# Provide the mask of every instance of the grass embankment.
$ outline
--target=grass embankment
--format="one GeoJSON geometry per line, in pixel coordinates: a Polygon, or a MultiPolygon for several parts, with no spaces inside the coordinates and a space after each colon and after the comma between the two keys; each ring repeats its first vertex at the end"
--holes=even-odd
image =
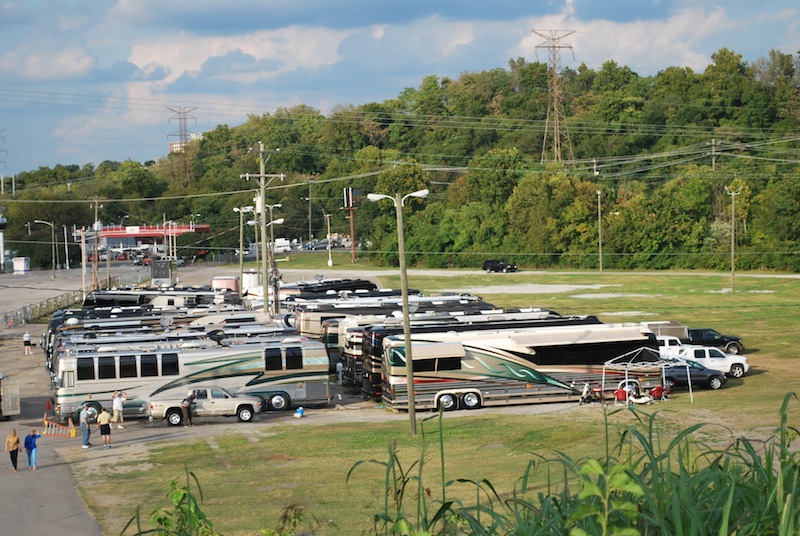
{"type": "MultiPolygon", "coordinates": [[[[407,468],[419,460],[424,437],[410,438],[406,421],[373,423],[263,427],[242,424],[243,431],[180,445],[167,441],[154,443],[141,459],[117,459],[113,470],[94,470],[76,475],[78,486],[107,534],[117,534],[139,504],[145,518],[156,505],[164,505],[170,480],[184,480],[184,464],[197,476],[203,488],[202,508],[223,535],[255,534],[261,528],[276,528],[283,508],[297,504],[321,523],[320,534],[360,534],[370,531],[372,516],[382,511],[385,498],[384,475],[379,465],[361,464],[347,482],[348,471],[361,460],[387,460],[390,445],[397,443],[398,458],[407,468]]],[[[596,314],[608,322],[670,319],[743,337],[752,370],[744,379],[731,379],[721,391],[695,391],[693,404],[686,392],[678,392],[672,400],[643,409],[660,412],[657,422],[664,445],[678,431],[699,422],[710,423],[695,434],[696,439],[725,447],[741,436],[759,438],[770,437],[779,424],[779,409],[786,393],[797,390],[800,378],[794,352],[798,336],[797,313],[800,300],[800,283],[797,279],[736,277],[736,293],[729,293],[730,276],[651,274],[555,274],[522,272],[518,274],[461,275],[444,277],[411,277],[410,286],[432,292],[447,289],[472,289],[494,285],[562,285],[587,288],[531,294],[524,290],[482,295],[485,300],[500,306],[544,306],[566,314],[596,314]]],[[[530,462],[559,450],[576,459],[605,457],[606,444],[602,407],[577,405],[573,410],[540,416],[482,414],[478,412],[453,419],[445,419],[442,425],[446,479],[489,480],[502,497],[510,497],[530,462]]],[[[426,483],[433,498],[440,497],[440,455],[432,450],[424,454],[426,483]]],[[[635,419],[625,410],[609,416],[610,434],[635,419]]],[[[471,502],[476,490],[464,485],[449,489],[447,494],[471,502]]],[[[432,421],[420,426],[427,434],[438,434],[438,425],[432,421]]],[[[398,285],[399,278],[383,278],[385,286],[398,285]]],[[[788,417],[797,425],[796,405],[788,417]]]]}

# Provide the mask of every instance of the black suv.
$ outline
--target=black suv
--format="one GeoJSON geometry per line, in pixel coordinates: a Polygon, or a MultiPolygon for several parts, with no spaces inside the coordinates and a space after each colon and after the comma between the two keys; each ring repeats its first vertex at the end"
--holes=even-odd
{"type": "Polygon", "coordinates": [[[483,267],[482,269],[488,273],[493,272],[517,272],[517,265],[509,264],[504,261],[500,260],[488,260],[483,263],[483,267]]]}

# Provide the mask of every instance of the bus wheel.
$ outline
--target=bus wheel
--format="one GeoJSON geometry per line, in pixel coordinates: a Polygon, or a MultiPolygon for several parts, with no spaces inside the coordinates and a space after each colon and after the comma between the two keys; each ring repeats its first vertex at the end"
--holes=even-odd
{"type": "Polygon", "coordinates": [[[480,397],[477,393],[470,392],[463,395],[462,399],[462,403],[465,408],[470,410],[477,409],[481,407],[481,402],[480,397]]]}
{"type": "Polygon", "coordinates": [[[269,402],[270,408],[280,411],[283,410],[288,409],[289,405],[289,400],[285,395],[281,394],[277,394],[270,397],[269,402]]]}
{"type": "Polygon", "coordinates": [[[166,419],[169,424],[173,426],[177,426],[181,424],[183,419],[182,412],[178,410],[170,410],[167,414],[166,419]]]}
{"type": "Polygon", "coordinates": [[[445,411],[450,411],[455,410],[457,406],[456,399],[455,395],[449,394],[444,394],[439,397],[438,402],[438,407],[442,408],[445,411]]]}

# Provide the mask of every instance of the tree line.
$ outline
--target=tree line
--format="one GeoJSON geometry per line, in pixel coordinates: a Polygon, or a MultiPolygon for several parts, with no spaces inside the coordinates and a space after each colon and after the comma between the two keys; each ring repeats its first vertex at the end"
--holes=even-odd
{"type": "Polygon", "coordinates": [[[730,268],[730,247],[735,246],[737,269],[799,270],[800,184],[800,56],[770,50],[768,56],[748,64],[738,53],[724,48],[712,54],[709,66],[700,74],[687,67],[671,67],[646,78],[609,60],[596,71],[583,65],[560,73],[564,121],[560,126],[561,161],[548,152],[552,130],[547,64],[517,58],[503,68],[461,74],[456,78],[426,76],[416,88],[405,88],[394,99],[357,105],[339,105],[327,114],[303,104],[253,116],[238,126],[219,125],[178,152],[149,163],[132,161],[46,167],[16,175],[16,196],[4,195],[8,225],[5,244],[18,255],[31,257],[32,266],[50,265],[50,229],[28,223],[36,219],[51,221],[57,227],[92,226],[96,209],[102,223],[133,225],[196,220],[211,224],[211,234],[180,237],[181,251],[235,252],[239,242],[239,216],[233,208],[251,206],[259,182],[241,177],[260,173],[258,142],[267,148],[266,174],[284,174],[284,179],[269,178],[266,203],[281,203],[275,215],[285,218],[275,235],[304,242],[326,237],[325,214],[330,214],[332,233],[350,234],[349,211],[344,210],[343,188],[362,194],[353,213],[356,238],[365,253],[390,264],[398,259],[395,212],[388,202],[368,203],[366,193],[404,194],[428,187],[429,197],[406,201],[405,232],[409,263],[432,267],[479,267],[486,258],[501,257],[522,267],[598,268],[616,269],[730,268]]]}

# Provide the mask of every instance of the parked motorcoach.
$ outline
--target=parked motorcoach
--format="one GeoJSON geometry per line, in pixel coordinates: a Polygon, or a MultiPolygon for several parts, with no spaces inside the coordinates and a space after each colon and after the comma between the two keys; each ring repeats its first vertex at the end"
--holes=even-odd
{"type": "MultiPolygon", "coordinates": [[[[502,349],[469,342],[431,342],[413,341],[412,345],[414,368],[414,387],[415,409],[472,410],[485,406],[491,406],[549,402],[576,401],[581,398],[581,388],[588,384],[605,384],[607,394],[625,385],[642,392],[660,383],[660,367],[655,362],[651,369],[639,368],[632,375],[618,370],[603,371],[603,365],[594,365],[565,358],[557,364],[551,359],[552,364],[537,364],[529,346],[521,345],[516,349],[502,349]]],[[[384,357],[382,363],[383,388],[381,397],[388,407],[407,411],[409,407],[405,343],[402,337],[392,336],[384,339],[384,357]]]]}
{"type": "MultiPolygon", "coordinates": [[[[433,339],[442,338],[452,338],[454,333],[459,338],[471,338],[480,332],[491,331],[531,329],[536,328],[545,329],[558,326],[603,324],[596,316],[562,316],[553,311],[542,309],[537,312],[530,309],[523,309],[518,311],[508,310],[489,315],[471,315],[455,316],[449,320],[441,319],[435,322],[426,322],[421,320],[417,323],[410,323],[412,339],[429,337],[433,339]]],[[[355,378],[361,377],[360,385],[362,397],[380,400],[382,387],[381,366],[383,354],[383,339],[388,336],[404,333],[402,323],[387,323],[365,326],[362,337],[360,357],[361,361],[361,371],[355,371],[355,378]]],[[[348,350],[344,348],[343,353],[347,360],[348,350]]],[[[345,362],[345,374],[350,369],[345,362]]]]}
{"type": "Polygon", "coordinates": [[[323,343],[293,337],[268,341],[205,349],[156,349],[140,350],[132,349],[84,354],[80,353],[65,355],[59,361],[56,395],[56,412],[63,417],[72,414],[79,403],[85,400],[97,400],[110,406],[112,392],[122,389],[128,393],[128,405],[140,404],[144,408],[151,399],[170,397],[199,383],[212,384],[244,394],[261,396],[268,402],[268,409],[285,410],[297,405],[326,405],[330,399],[331,378],[327,356],[323,343]]]}

